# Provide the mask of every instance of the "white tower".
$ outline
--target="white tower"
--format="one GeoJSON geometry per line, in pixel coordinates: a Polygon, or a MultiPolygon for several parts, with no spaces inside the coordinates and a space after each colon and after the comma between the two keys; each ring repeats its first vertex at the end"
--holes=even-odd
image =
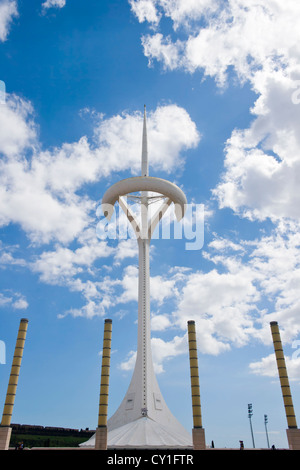
{"type": "Polygon", "coordinates": [[[143,448],[156,447],[174,448],[183,447],[192,447],[192,438],[186,430],[170,412],[161,394],[153,368],[151,347],[150,308],[150,278],[149,251],[151,236],[158,223],[172,202],[175,204],[175,214],[178,221],[183,217],[187,200],[181,189],[171,182],[155,177],[149,177],[148,160],[146,118],[146,108],[144,114],[142,150],[141,176],[129,178],[118,182],[109,188],[104,195],[102,201],[103,212],[109,220],[112,216],[115,202],[118,201],[132,226],[137,236],[139,255],[138,313],[138,342],[135,369],[127,392],[119,407],[108,422],[108,447],[139,447],[143,448]],[[132,196],[135,202],[141,202],[141,218],[137,221],[127,202],[125,197],[130,198],[129,193],[139,192],[141,196],[132,196]],[[163,201],[160,207],[149,221],[149,204],[160,199],[163,201]],[[149,192],[158,194],[158,196],[149,196],[149,192]]]}

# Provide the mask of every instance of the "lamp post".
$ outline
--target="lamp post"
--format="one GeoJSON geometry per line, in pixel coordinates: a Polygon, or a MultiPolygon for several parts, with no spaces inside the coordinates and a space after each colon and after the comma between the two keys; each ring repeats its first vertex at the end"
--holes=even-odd
{"type": "Polygon", "coordinates": [[[270,448],[268,434],[267,428],[268,418],[266,414],[264,416],[265,430],[266,430],[267,444],[268,448],[270,448]]]}
{"type": "Polygon", "coordinates": [[[253,434],[252,423],[251,418],[253,414],[252,404],[248,404],[248,416],[250,424],[251,434],[252,436],[253,448],[255,448],[254,438],[253,434]]]}

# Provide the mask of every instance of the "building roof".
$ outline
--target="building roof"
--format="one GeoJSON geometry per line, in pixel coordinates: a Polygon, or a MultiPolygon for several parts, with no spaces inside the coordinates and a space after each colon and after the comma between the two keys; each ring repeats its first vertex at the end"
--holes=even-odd
{"type": "MultiPolygon", "coordinates": [[[[193,447],[191,435],[184,429],[182,433],[177,432],[171,428],[158,423],[149,417],[143,417],[114,429],[108,432],[108,448],[141,448],[145,449],[150,448],[191,448],[193,447]]],[[[95,434],[89,440],[80,445],[82,447],[95,447],[95,434]]]]}

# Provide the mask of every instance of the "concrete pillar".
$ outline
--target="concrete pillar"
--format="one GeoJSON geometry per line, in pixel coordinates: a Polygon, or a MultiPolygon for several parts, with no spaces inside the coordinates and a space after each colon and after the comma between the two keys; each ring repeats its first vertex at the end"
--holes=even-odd
{"type": "Polygon", "coordinates": [[[96,430],[95,447],[96,450],[107,450],[107,417],[108,403],[109,381],[111,346],[112,320],[106,318],[104,327],[103,346],[102,365],[101,374],[100,397],[99,403],[98,426],[96,430]]]}
{"type": "Polygon", "coordinates": [[[300,431],[297,427],[297,424],[294,409],[292,397],[289,382],[287,370],[284,355],[281,339],[278,324],[276,321],[270,323],[271,330],[275,354],[282,393],[285,409],[286,416],[288,427],[287,431],[287,436],[290,449],[295,450],[300,450],[300,431]]]}
{"type": "Polygon", "coordinates": [[[20,322],[19,328],[13,359],[10,376],[4,408],[0,428],[0,450],[7,450],[9,446],[11,431],[10,425],[16,393],[22,359],[28,324],[28,320],[23,318],[20,322]]]}
{"type": "Polygon", "coordinates": [[[188,321],[188,336],[189,348],[190,366],[191,388],[192,399],[193,415],[193,431],[192,429],[193,445],[195,450],[202,450],[206,448],[205,441],[205,433],[202,424],[201,404],[200,399],[200,394],[199,377],[198,368],[197,345],[196,336],[195,321],[188,321]]]}
{"type": "Polygon", "coordinates": [[[286,431],[289,447],[290,450],[300,450],[300,429],[294,429],[287,429],[286,431]]]}
{"type": "Polygon", "coordinates": [[[11,435],[12,429],[10,426],[4,426],[0,425],[0,450],[8,450],[10,442],[11,435]]]}

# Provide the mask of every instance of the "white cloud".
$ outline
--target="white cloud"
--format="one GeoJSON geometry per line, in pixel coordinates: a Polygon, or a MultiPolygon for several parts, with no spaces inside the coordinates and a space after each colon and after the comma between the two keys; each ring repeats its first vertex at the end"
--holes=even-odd
{"type": "MultiPolygon", "coordinates": [[[[197,342],[200,353],[218,355],[234,347],[242,347],[255,341],[272,347],[272,340],[269,323],[275,320],[279,322],[283,342],[291,344],[300,333],[299,320],[300,303],[298,297],[298,289],[300,277],[300,244],[299,227],[294,224],[279,226],[272,234],[250,242],[243,240],[235,241],[217,238],[207,247],[204,257],[215,265],[215,268],[207,272],[172,269],[159,280],[163,290],[166,285],[165,301],[170,291],[177,293],[172,297],[173,305],[171,314],[157,313],[151,319],[152,331],[161,332],[169,329],[187,331],[187,320],[196,320],[197,342]]],[[[157,345],[155,360],[157,370],[162,371],[164,362],[174,355],[175,338],[168,343],[161,338],[154,338],[153,349],[157,345]],[[160,347],[163,353],[159,358],[160,347]]],[[[128,300],[137,300],[137,268],[131,268],[128,278],[121,286],[128,300]]],[[[177,354],[181,354],[185,351],[180,347],[177,354]]],[[[156,295],[157,305],[159,305],[160,296],[156,295]]]]}
{"type": "MultiPolygon", "coordinates": [[[[175,277],[169,279],[168,275],[164,276],[156,275],[158,276],[151,276],[150,281],[151,297],[151,301],[156,303],[157,305],[161,305],[164,300],[168,298],[176,296],[177,292],[176,286],[175,286],[177,278],[175,273],[175,277]]],[[[125,268],[120,284],[123,290],[123,292],[119,299],[119,302],[124,303],[131,301],[138,301],[138,266],[130,265],[125,268]]]]}
{"type": "Polygon", "coordinates": [[[46,10],[50,8],[63,8],[66,4],[66,0],[47,0],[42,4],[42,8],[46,10]]]}
{"type": "MultiPolygon", "coordinates": [[[[300,332],[298,319],[300,308],[298,289],[300,277],[300,243],[299,228],[297,224],[282,224],[272,234],[253,241],[231,240],[215,237],[202,255],[216,267],[206,272],[174,267],[163,275],[153,276],[150,281],[152,311],[156,311],[151,320],[152,330],[162,334],[167,330],[187,332],[187,320],[195,319],[196,325],[199,351],[203,354],[218,355],[234,347],[241,347],[256,341],[271,346],[270,321],[278,320],[284,343],[293,341],[300,332]],[[171,313],[167,314],[159,311],[166,301],[171,302],[171,313]]],[[[30,268],[41,275],[41,280],[48,283],[63,285],[72,291],[80,293],[85,303],[81,308],[71,308],[61,316],[69,315],[91,318],[97,315],[104,316],[108,310],[129,302],[137,302],[138,294],[138,265],[126,265],[121,274],[108,276],[104,274],[104,269],[99,270],[94,266],[97,260],[110,259],[118,258],[119,247],[110,248],[105,242],[92,237],[91,232],[86,232],[81,237],[82,246],[72,250],[58,245],[55,251],[43,252],[30,268]]],[[[184,353],[182,334],[166,342],[163,338],[153,338],[156,371],[162,372],[167,358],[184,353]]],[[[124,370],[131,367],[134,359],[131,355],[124,363],[124,370]]],[[[130,254],[136,257],[136,252],[130,250],[130,254]]],[[[119,266],[112,263],[112,270],[119,266]]]]}
{"type": "MultiPolygon", "coordinates": [[[[166,341],[160,338],[152,338],[151,342],[153,365],[155,373],[158,374],[163,373],[164,371],[163,363],[177,356],[188,352],[187,344],[187,340],[186,335],[182,336],[183,337],[175,336],[171,341],[166,341]]],[[[119,365],[120,369],[125,371],[129,371],[133,370],[136,362],[136,351],[130,351],[128,354],[126,359],[119,365]]]]}
{"type": "Polygon", "coordinates": [[[0,154],[3,154],[8,157],[17,156],[21,154],[27,149],[35,145],[37,133],[36,126],[32,117],[33,113],[32,105],[27,101],[15,95],[6,95],[6,103],[0,106],[0,154]]]}
{"type": "Polygon", "coordinates": [[[8,291],[4,293],[0,293],[0,307],[4,307],[8,308],[9,307],[14,309],[21,310],[27,309],[28,305],[29,305],[27,301],[23,295],[17,292],[8,291]]]}
{"type": "MultiPolygon", "coordinates": [[[[106,119],[100,118],[95,128],[94,138],[91,142],[84,136],[74,143],[65,143],[61,147],[48,150],[41,150],[32,116],[33,110],[29,103],[12,96],[8,103],[0,108],[0,119],[3,123],[2,133],[0,129],[0,150],[4,155],[0,168],[1,195],[0,210],[0,224],[18,223],[34,243],[47,243],[54,241],[69,243],[87,228],[96,210],[95,203],[86,195],[79,196],[78,192],[84,185],[98,181],[116,171],[130,171],[134,174],[140,173],[140,159],[142,139],[142,113],[125,114],[106,119]]],[[[148,120],[151,163],[154,168],[169,171],[183,162],[181,151],[196,146],[199,141],[199,135],[194,124],[185,110],[175,105],[170,105],[157,108],[154,112],[150,112],[148,120]]],[[[106,190],[100,187],[99,196],[106,190]]]]}
{"type": "Polygon", "coordinates": [[[130,351],[127,356],[126,360],[121,363],[119,367],[120,367],[120,369],[125,371],[129,371],[133,370],[135,365],[137,352],[135,351],[130,351]]]}
{"type": "MultiPolygon", "coordinates": [[[[252,373],[273,378],[278,378],[278,372],[275,355],[274,353],[266,357],[264,357],[259,361],[249,364],[249,367],[252,373]]],[[[299,381],[300,375],[300,358],[298,357],[293,358],[285,354],[285,359],[286,367],[288,372],[288,376],[291,381],[295,380],[299,381]]]]}
{"type": "Polygon", "coordinates": [[[2,269],[5,268],[10,265],[17,265],[25,267],[27,264],[25,260],[21,258],[18,258],[14,256],[14,252],[20,247],[16,246],[5,246],[1,240],[0,243],[0,265],[2,269]]]}
{"type": "Polygon", "coordinates": [[[160,16],[156,10],[154,2],[151,0],[143,0],[137,1],[133,0],[129,0],[132,10],[137,17],[139,21],[140,22],[147,21],[151,23],[158,24],[160,20],[160,16]]]}
{"type": "Polygon", "coordinates": [[[0,294],[0,307],[6,306],[6,305],[11,303],[12,300],[11,297],[7,297],[7,296],[1,293],[0,294]]]}
{"type": "MultiPolygon", "coordinates": [[[[200,137],[195,125],[185,110],[177,105],[167,105],[165,106],[158,106],[155,112],[147,112],[147,126],[149,161],[150,166],[157,171],[163,171],[170,172],[183,163],[181,152],[187,149],[196,147],[199,143],[200,137]]],[[[124,113],[105,120],[101,120],[95,130],[95,141],[102,150],[102,170],[104,177],[113,171],[118,171],[130,169],[133,174],[140,174],[142,134],[141,135],[142,123],[142,117],[141,113],[134,113],[132,114],[124,113]]]]}
{"type": "Polygon", "coordinates": [[[187,345],[187,339],[186,335],[182,336],[175,336],[171,341],[166,341],[160,338],[152,338],[151,343],[153,358],[153,363],[154,369],[157,374],[164,372],[163,363],[170,359],[182,354],[187,353],[188,350],[187,345]]]}
{"type": "Polygon", "coordinates": [[[151,330],[154,331],[162,331],[166,329],[171,326],[171,322],[169,316],[167,315],[153,315],[151,319],[151,330]]]}
{"type": "Polygon", "coordinates": [[[27,309],[28,305],[29,305],[27,301],[23,298],[20,298],[16,300],[13,304],[13,308],[18,309],[27,309]]]}
{"type": "Polygon", "coordinates": [[[194,273],[187,277],[187,281],[182,291],[176,314],[176,321],[182,329],[187,329],[187,320],[195,320],[199,331],[199,348],[202,353],[217,354],[228,349],[233,345],[240,346],[247,344],[254,328],[251,314],[256,308],[256,303],[259,298],[259,294],[253,282],[253,276],[250,270],[240,265],[239,270],[223,273],[213,270],[207,273],[194,273]]]}
{"type": "Polygon", "coordinates": [[[11,24],[14,18],[18,17],[18,13],[17,2],[14,0],[1,0],[0,5],[0,41],[4,42],[7,38],[11,24]]]}
{"type": "MultiPolygon", "coordinates": [[[[173,22],[173,35],[165,36],[158,30],[145,35],[142,39],[145,54],[151,63],[157,60],[170,70],[181,68],[189,72],[199,71],[215,79],[218,86],[226,88],[229,72],[235,71],[235,79],[243,84],[247,81],[258,96],[251,110],[254,119],[248,129],[235,129],[226,143],[224,169],[219,183],[213,191],[220,208],[230,208],[236,214],[254,221],[272,219],[275,231],[269,236],[263,236],[251,243],[240,241],[233,244],[231,240],[217,238],[210,245],[206,258],[214,262],[219,269],[204,273],[194,273],[187,278],[178,312],[177,322],[184,328],[188,313],[194,314],[199,326],[199,346],[204,352],[219,353],[233,344],[238,345],[247,344],[252,337],[270,345],[269,320],[279,320],[284,340],[291,341],[299,332],[299,318],[300,305],[297,295],[297,287],[299,283],[299,237],[300,203],[298,185],[300,174],[300,107],[299,103],[300,77],[300,31],[297,25],[300,18],[300,6],[293,1],[282,2],[277,0],[271,2],[255,1],[244,2],[236,0],[209,2],[184,2],[180,0],[152,0],[158,18],[167,17],[173,22]]],[[[150,21],[150,19],[140,17],[138,21],[150,21]]]]}
{"type": "MultiPolygon", "coordinates": [[[[162,62],[163,66],[172,70],[180,68],[189,72],[200,71],[206,76],[214,78],[218,86],[225,87],[228,82],[228,74],[235,71],[235,79],[241,83],[248,82],[257,95],[257,99],[251,111],[255,119],[247,130],[234,130],[226,145],[225,169],[220,182],[214,191],[221,208],[228,207],[237,213],[252,220],[291,218],[299,219],[299,210],[300,204],[297,183],[299,178],[300,158],[299,124],[300,120],[299,91],[300,30],[297,26],[300,20],[300,6],[294,0],[265,2],[261,0],[250,1],[246,4],[242,0],[214,1],[153,0],[152,5],[158,18],[166,17],[171,20],[174,30],[172,35],[164,36],[161,31],[155,31],[142,37],[144,52],[151,63],[155,60],[162,62]]],[[[147,16],[141,17],[137,15],[139,20],[153,23],[147,16]]],[[[139,2],[136,0],[133,11],[137,11],[139,2]]]]}
{"type": "Polygon", "coordinates": [[[142,38],[142,43],[144,50],[144,54],[149,60],[149,65],[152,65],[154,59],[161,61],[165,69],[174,70],[183,65],[184,45],[181,40],[178,40],[174,43],[168,35],[165,39],[161,33],[157,33],[151,36],[146,36],[142,38]]]}
{"type": "MultiPolygon", "coordinates": [[[[297,26],[297,19],[300,14],[300,7],[292,0],[283,3],[279,0],[266,3],[261,0],[245,2],[241,0],[216,1],[152,0],[152,8],[155,12],[156,17],[166,16],[172,20],[174,30],[184,27],[184,32],[179,39],[174,42],[168,37],[163,37],[161,33],[155,33],[144,37],[145,54],[151,59],[163,60],[168,67],[169,54],[165,53],[167,44],[178,50],[177,67],[182,67],[189,71],[200,69],[207,75],[215,77],[219,84],[223,84],[226,79],[228,67],[233,67],[240,79],[247,79],[259,67],[274,61],[274,68],[287,60],[290,51],[295,59],[299,53],[299,30],[297,26]],[[287,31],[286,24],[291,26],[287,31]]],[[[139,21],[146,20],[151,22],[151,18],[138,16],[139,21]]],[[[134,12],[138,11],[139,1],[134,4],[134,12]]],[[[177,65],[172,61],[172,66],[177,65]]],[[[173,49],[173,57],[176,55],[173,49]]]]}
{"type": "Polygon", "coordinates": [[[80,293],[84,302],[83,306],[79,308],[71,308],[65,312],[59,315],[60,319],[67,315],[71,315],[75,317],[82,317],[91,318],[95,316],[103,316],[111,306],[115,303],[113,299],[114,286],[119,284],[119,282],[99,275],[100,268],[94,265],[98,261],[113,256],[116,250],[109,246],[106,241],[100,241],[97,237],[94,229],[88,229],[79,236],[77,242],[78,247],[71,249],[65,246],[57,245],[54,250],[45,251],[41,253],[37,259],[27,265],[33,272],[39,274],[40,280],[47,284],[62,286],[66,287],[72,292],[76,292],[80,293]]]}
{"type": "Polygon", "coordinates": [[[269,218],[275,222],[283,218],[300,219],[298,182],[300,174],[300,142],[299,138],[300,106],[292,102],[292,96],[294,88],[294,80],[286,76],[286,71],[268,76],[264,75],[264,81],[260,80],[261,94],[253,109],[253,113],[257,116],[248,130],[235,130],[226,145],[225,170],[220,182],[213,192],[218,199],[221,207],[229,207],[239,214],[252,219],[264,220],[269,218]]]}
{"type": "Polygon", "coordinates": [[[157,26],[163,15],[171,19],[175,30],[181,26],[189,27],[191,21],[199,20],[203,16],[205,16],[209,13],[215,12],[218,9],[220,1],[216,0],[129,0],[133,12],[137,17],[140,23],[146,21],[157,26]]]}
{"type": "Polygon", "coordinates": [[[115,261],[115,264],[119,264],[121,261],[127,258],[134,258],[138,256],[138,252],[137,241],[134,239],[128,238],[130,239],[119,241],[118,246],[117,244],[116,251],[114,257],[115,261]]]}
{"type": "Polygon", "coordinates": [[[1,196],[0,209],[0,221],[1,225],[7,225],[13,223],[20,225],[34,243],[46,243],[52,240],[58,240],[62,242],[70,242],[88,225],[89,219],[89,212],[95,206],[85,198],[80,198],[75,194],[64,194],[64,198],[60,198],[49,190],[45,185],[45,181],[39,179],[37,173],[30,167],[25,159],[21,160],[1,161],[0,174],[1,187],[0,192],[1,196]]]}
{"type": "Polygon", "coordinates": [[[57,246],[56,251],[45,251],[40,256],[32,265],[32,270],[41,273],[41,281],[52,284],[60,284],[69,279],[83,272],[84,269],[91,267],[95,260],[99,258],[111,256],[112,250],[105,242],[99,242],[96,238],[96,242],[92,244],[86,244],[73,250],[63,246],[57,246]]]}

